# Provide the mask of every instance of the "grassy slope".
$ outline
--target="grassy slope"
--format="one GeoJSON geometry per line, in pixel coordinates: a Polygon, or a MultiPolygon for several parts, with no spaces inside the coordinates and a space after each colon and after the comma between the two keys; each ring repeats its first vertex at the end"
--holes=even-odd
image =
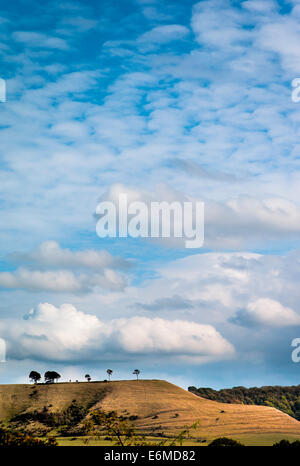
{"type": "Polygon", "coordinates": [[[44,406],[52,405],[49,409],[54,411],[58,411],[68,407],[75,399],[79,405],[88,406],[96,403],[109,393],[110,389],[109,384],[99,382],[95,383],[89,383],[84,382],[80,383],[67,383],[28,385],[29,384],[7,385],[0,385],[0,420],[6,419],[26,411],[42,410],[44,406]]]}
{"type": "Polygon", "coordinates": [[[247,437],[251,443],[264,442],[264,438],[270,442],[272,438],[300,438],[300,423],[287,415],[273,408],[261,406],[230,404],[224,404],[199,397],[165,381],[155,380],[98,382],[90,383],[62,383],[51,385],[0,385],[0,419],[4,419],[21,412],[35,410],[42,410],[44,406],[53,405],[49,408],[54,411],[66,408],[75,399],[77,403],[86,406],[100,407],[105,410],[115,410],[124,415],[137,415],[138,419],[134,423],[138,429],[148,434],[162,432],[171,435],[182,429],[186,425],[190,425],[199,420],[200,424],[196,431],[190,433],[195,437],[199,436],[209,439],[224,435],[243,439],[247,444],[247,437]]]}

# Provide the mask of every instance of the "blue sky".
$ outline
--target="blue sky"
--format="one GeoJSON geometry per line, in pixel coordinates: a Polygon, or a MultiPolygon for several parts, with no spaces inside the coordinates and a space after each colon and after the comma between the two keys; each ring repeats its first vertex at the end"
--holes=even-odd
{"type": "Polygon", "coordinates": [[[88,369],[94,379],[103,379],[108,366],[115,370],[115,378],[127,378],[137,366],[145,377],[165,378],[181,385],[215,386],[283,384],[298,384],[299,366],[291,361],[291,340],[300,336],[299,279],[299,237],[300,229],[299,146],[300,104],[292,102],[292,80],[300,76],[300,5],[298,1],[159,1],[152,0],[112,1],[17,1],[9,3],[0,0],[0,77],[7,82],[7,101],[0,104],[0,255],[0,335],[7,342],[7,362],[0,365],[0,382],[25,382],[29,370],[58,369],[65,380],[82,378],[88,369]],[[180,241],[99,238],[96,233],[95,209],[100,199],[113,200],[121,191],[138,200],[205,201],[205,240],[203,249],[187,250],[180,241]]]}

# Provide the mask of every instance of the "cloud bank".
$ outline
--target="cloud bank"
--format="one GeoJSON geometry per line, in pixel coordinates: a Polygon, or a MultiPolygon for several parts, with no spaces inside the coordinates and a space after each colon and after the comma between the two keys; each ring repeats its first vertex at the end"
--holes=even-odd
{"type": "Polygon", "coordinates": [[[70,304],[64,304],[59,308],[47,303],[41,303],[27,314],[23,322],[14,322],[14,326],[2,326],[2,331],[6,335],[8,347],[8,357],[19,359],[30,358],[57,361],[99,360],[108,359],[113,356],[119,358],[136,358],[145,355],[156,357],[165,356],[179,361],[185,359],[192,363],[199,363],[230,358],[234,356],[234,348],[213,326],[178,320],[167,320],[159,318],[135,317],[101,321],[94,315],[86,314],[78,310],[70,304]]]}

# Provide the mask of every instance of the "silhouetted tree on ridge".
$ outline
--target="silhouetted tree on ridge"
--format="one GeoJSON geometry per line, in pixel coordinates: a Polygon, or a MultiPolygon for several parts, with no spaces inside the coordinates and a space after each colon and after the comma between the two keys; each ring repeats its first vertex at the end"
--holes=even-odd
{"type": "Polygon", "coordinates": [[[61,377],[62,376],[55,371],[46,371],[44,375],[45,383],[53,383],[61,377]]]}
{"type": "Polygon", "coordinates": [[[34,382],[35,383],[37,383],[41,378],[41,377],[40,373],[39,373],[35,371],[31,371],[29,375],[30,380],[34,382]]]}
{"type": "Polygon", "coordinates": [[[135,374],[137,378],[138,381],[138,377],[140,373],[140,370],[136,369],[133,371],[134,376],[135,374]]]}

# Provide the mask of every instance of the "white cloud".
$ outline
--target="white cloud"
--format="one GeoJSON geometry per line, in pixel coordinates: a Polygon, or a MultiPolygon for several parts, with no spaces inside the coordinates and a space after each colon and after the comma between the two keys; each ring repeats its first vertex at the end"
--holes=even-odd
{"type": "Polygon", "coordinates": [[[235,54],[249,56],[249,49],[255,52],[257,60],[264,52],[274,52],[280,57],[283,68],[289,72],[299,72],[299,50],[297,46],[300,34],[299,23],[299,5],[295,5],[290,14],[280,14],[278,10],[278,4],[271,0],[260,2],[255,0],[243,1],[241,9],[232,8],[231,2],[217,0],[200,2],[194,6],[191,24],[196,36],[196,40],[205,47],[212,47],[216,50],[225,52],[231,61],[235,54]],[[222,15],[219,14],[222,7],[222,15]]]}
{"type": "MultiPolygon", "coordinates": [[[[150,205],[152,201],[160,202],[164,201],[168,202],[179,201],[183,207],[183,202],[188,201],[194,202],[201,201],[205,203],[204,229],[204,247],[221,250],[227,248],[238,249],[258,247],[264,244],[266,240],[270,242],[298,240],[300,231],[300,206],[296,203],[284,198],[270,197],[259,199],[252,197],[240,197],[221,201],[217,201],[204,197],[195,198],[176,191],[168,186],[161,184],[150,192],[142,189],[136,189],[119,184],[111,186],[103,195],[101,199],[114,202],[118,212],[119,198],[120,193],[127,193],[128,205],[134,201],[143,201],[147,206],[150,214],[150,205]]],[[[161,243],[167,246],[184,247],[185,238],[161,238],[161,243]]],[[[171,217],[171,226],[173,222],[171,217]]]]}
{"type": "Polygon", "coordinates": [[[172,20],[172,16],[159,11],[159,9],[154,6],[146,6],[142,8],[142,12],[145,17],[150,20],[159,21],[168,21],[172,20]]]}
{"type": "Polygon", "coordinates": [[[136,303],[136,307],[151,311],[162,311],[166,310],[170,311],[175,310],[189,309],[193,308],[194,303],[190,300],[183,297],[179,295],[175,295],[163,298],[159,298],[155,300],[150,303],[136,303]]]}
{"type": "Polygon", "coordinates": [[[61,27],[60,27],[58,32],[67,34],[72,34],[75,32],[83,33],[82,32],[90,31],[91,29],[95,29],[98,23],[96,20],[87,18],[80,16],[71,16],[67,17],[67,16],[61,19],[61,27]]]}
{"type": "Polygon", "coordinates": [[[270,13],[270,11],[275,10],[276,10],[278,6],[275,1],[271,0],[264,0],[264,2],[262,2],[258,0],[246,0],[248,1],[243,1],[242,6],[247,9],[261,14],[262,13],[270,13]]]}
{"type": "Polygon", "coordinates": [[[293,309],[284,306],[279,302],[272,299],[264,298],[259,299],[249,303],[246,310],[238,312],[236,316],[234,316],[232,320],[237,323],[243,325],[257,325],[275,327],[300,326],[300,316],[293,309]]]}
{"type": "Polygon", "coordinates": [[[21,268],[14,272],[0,272],[0,287],[14,289],[25,289],[33,291],[38,291],[42,290],[62,292],[69,291],[78,292],[82,290],[82,284],[80,278],[78,278],[70,271],[59,270],[53,271],[34,271],[22,268],[21,268]]]}
{"type": "Polygon", "coordinates": [[[276,23],[267,24],[262,27],[257,38],[260,46],[268,50],[278,53],[282,61],[283,67],[288,71],[294,73],[300,73],[300,53],[298,45],[300,38],[300,32],[299,17],[289,17],[283,19],[276,23]]]}
{"type": "Polygon", "coordinates": [[[86,139],[89,135],[88,129],[84,124],[83,126],[80,122],[72,121],[65,121],[63,122],[58,124],[54,124],[51,129],[51,133],[52,132],[57,136],[62,137],[64,140],[69,139],[73,140],[75,138],[82,138],[86,137],[86,139]]]}
{"type": "Polygon", "coordinates": [[[170,321],[158,318],[152,319],[144,317],[136,317],[117,319],[109,321],[100,321],[96,316],[83,313],[70,304],[64,304],[59,308],[47,303],[42,303],[30,311],[23,323],[16,322],[7,329],[8,351],[8,357],[15,358],[30,358],[54,360],[58,361],[67,360],[74,361],[83,359],[100,360],[113,353],[120,358],[142,355],[164,355],[169,357],[186,358],[191,362],[203,362],[226,359],[234,356],[234,347],[217,332],[215,328],[209,325],[203,325],[193,322],[178,320],[170,321]]]}
{"type": "Polygon", "coordinates": [[[189,355],[197,356],[198,362],[202,356],[204,361],[210,358],[223,359],[233,354],[233,346],[223,338],[213,326],[178,320],[169,321],[159,318],[150,319],[145,317],[134,317],[129,319],[122,319],[114,321],[110,325],[112,332],[112,337],[116,337],[118,344],[130,353],[164,353],[177,354],[178,356],[189,355]]]}
{"type": "MultiPolygon", "coordinates": [[[[238,196],[252,198],[253,209],[258,208],[267,221],[258,220],[262,226],[272,221],[267,203],[286,198],[298,217],[295,199],[299,198],[297,141],[298,111],[291,104],[289,90],[280,78],[281,68],[269,46],[255,41],[265,26],[279,23],[274,11],[269,19],[265,13],[255,14],[254,2],[248,2],[253,8],[231,9],[229,2],[200,2],[193,10],[192,24],[201,47],[195,42],[190,53],[177,53],[176,49],[164,54],[145,55],[131,51],[128,61],[130,72],[123,71],[116,80],[100,81],[108,70],[84,70],[61,74],[55,82],[47,82],[43,76],[44,67],[31,58],[23,56],[27,71],[37,66],[36,72],[9,81],[17,95],[1,112],[2,138],[7,169],[0,176],[0,195],[4,197],[2,233],[5,243],[9,243],[11,229],[17,230],[27,243],[36,233],[24,236],[24,232],[52,230],[48,236],[61,237],[78,228],[93,228],[91,216],[99,191],[114,182],[131,183],[133,169],[136,174],[134,183],[151,191],[155,185],[168,179],[171,186],[194,198],[223,199],[225,205],[211,205],[211,211],[226,217],[227,210],[235,225],[245,203],[236,200],[238,196]],[[167,164],[170,158],[183,159],[184,170],[167,164]],[[100,88],[104,100],[91,101],[89,93],[100,88]],[[230,55],[224,58],[223,50],[227,45],[230,55]],[[241,182],[229,183],[230,177],[238,178],[241,182]],[[236,210],[226,203],[240,203],[236,210]],[[207,46],[214,48],[214,53],[207,53],[207,46]],[[35,141],[34,147],[27,148],[30,140],[35,141]],[[32,85],[33,78],[41,81],[32,85]],[[167,82],[162,88],[159,82],[167,82]]],[[[207,230],[208,247],[258,247],[249,241],[244,225],[239,233],[245,240],[241,240],[227,230],[222,236],[222,225],[224,218],[220,218],[221,239],[216,232],[207,230]]],[[[170,38],[175,31],[184,33],[184,26],[171,24],[146,32],[170,38]]],[[[278,225],[280,220],[284,226],[285,215],[277,214],[276,238],[290,234],[278,225]]],[[[273,247],[269,238],[260,229],[259,234],[267,247],[273,247]]],[[[118,47],[132,46],[125,41],[118,40],[118,47]]],[[[256,223],[255,215],[251,213],[251,222],[256,223]]],[[[250,227],[249,236],[256,236],[250,227]]]]}
{"type": "MultiPolygon", "coordinates": [[[[122,353],[125,359],[131,354],[134,360],[136,350],[151,359],[156,347],[164,354],[168,354],[164,344],[165,337],[158,343],[164,332],[169,333],[172,337],[174,353],[179,339],[172,334],[181,326],[190,331],[194,328],[198,336],[199,326],[205,326],[204,335],[215,335],[205,331],[210,327],[217,329],[225,340],[234,345],[241,359],[249,359],[257,360],[258,354],[261,361],[273,355],[275,348],[278,354],[292,335],[293,328],[299,326],[299,307],[300,293],[298,284],[300,279],[299,252],[294,252],[286,256],[243,253],[216,253],[196,254],[163,264],[153,270],[154,277],[145,279],[142,283],[128,286],[123,293],[105,293],[95,289],[89,294],[70,295],[66,298],[78,309],[85,309],[88,314],[95,315],[102,325],[101,339],[81,349],[82,360],[94,359],[94,349],[112,361],[118,360],[122,353]],[[237,333],[236,324],[242,325],[237,333]],[[153,311],[158,320],[153,319],[153,311]],[[104,346],[100,348],[100,340],[104,346]]],[[[3,338],[19,326],[11,319],[6,326],[8,330],[0,334],[3,338]]],[[[207,348],[205,357],[192,355],[194,362],[202,362],[211,357],[207,348]]],[[[32,333],[20,324],[20,330],[25,332],[29,347],[32,342],[27,336],[32,333]]],[[[69,353],[60,357],[76,360],[77,356],[69,353]]],[[[192,343],[188,344],[182,336],[182,341],[192,352],[192,343]]],[[[1,306],[10,305],[11,301],[6,299],[1,306]]],[[[41,339],[44,331],[40,330],[37,335],[41,339]]],[[[179,357],[175,356],[179,362],[184,350],[179,357]]],[[[33,317],[32,324],[39,319],[33,317]]],[[[19,357],[23,357],[19,346],[19,357]]],[[[56,304],[59,297],[54,297],[56,304]]]]}
{"type": "Polygon", "coordinates": [[[24,331],[32,332],[33,337],[37,337],[45,335],[62,349],[71,349],[69,350],[79,349],[90,341],[90,339],[95,339],[101,326],[101,324],[96,316],[86,314],[78,310],[70,304],[64,304],[59,308],[47,303],[42,303],[30,311],[25,317],[25,322],[24,331]]]}
{"type": "Polygon", "coordinates": [[[122,272],[126,271],[131,265],[130,261],[124,259],[120,257],[115,257],[104,250],[97,251],[93,250],[77,251],[71,251],[68,249],[62,249],[56,241],[48,241],[39,245],[38,249],[27,253],[13,253],[7,256],[7,260],[18,263],[29,265],[30,269],[23,266],[11,272],[0,272],[0,288],[17,289],[22,289],[32,291],[40,291],[86,293],[97,287],[108,290],[123,290],[127,283],[126,277],[122,272]]]}
{"type": "Polygon", "coordinates": [[[190,32],[185,26],[174,24],[168,25],[158,26],[140,36],[138,40],[139,42],[154,43],[162,44],[170,42],[176,40],[178,40],[186,36],[190,32]]]}
{"type": "Polygon", "coordinates": [[[256,245],[263,244],[267,239],[270,241],[295,239],[299,236],[300,230],[300,206],[290,200],[275,198],[256,199],[254,198],[239,198],[226,201],[223,203],[218,203],[208,200],[206,203],[206,216],[205,223],[206,229],[204,246],[220,249],[228,247],[237,248],[252,248],[256,245]]]}
{"type": "Polygon", "coordinates": [[[102,273],[89,275],[81,273],[75,275],[72,271],[64,270],[52,270],[50,271],[32,270],[24,268],[20,268],[13,272],[0,272],[0,288],[15,289],[22,289],[30,291],[37,291],[64,292],[85,293],[91,291],[92,288],[97,287],[110,290],[123,290],[126,284],[125,278],[113,270],[108,269],[104,269],[102,273]]]}
{"type": "MultiPolygon", "coordinates": [[[[123,315],[125,305],[128,313],[137,312],[142,315],[148,315],[153,312],[165,318],[182,319],[188,319],[217,326],[221,325],[226,337],[230,335],[235,341],[236,335],[231,335],[232,330],[232,321],[239,323],[235,316],[250,316],[251,303],[260,303],[261,307],[265,306],[269,310],[270,320],[273,314],[275,323],[278,313],[278,307],[275,303],[281,303],[285,309],[293,309],[295,314],[288,318],[290,314],[286,311],[286,321],[281,320],[283,328],[286,322],[297,324],[298,319],[300,294],[298,283],[300,279],[299,258],[299,252],[295,251],[287,256],[254,254],[250,253],[207,253],[197,254],[172,261],[155,269],[155,278],[145,280],[142,287],[128,287],[122,297],[116,297],[109,302],[109,307],[115,315],[123,315]],[[239,314],[242,308],[244,314],[239,314]]],[[[103,301],[103,305],[108,305],[107,301],[103,301]]]]}
{"type": "Polygon", "coordinates": [[[17,41],[22,43],[27,46],[34,48],[57,49],[62,50],[66,50],[69,48],[67,42],[63,39],[56,37],[40,33],[29,31],[17,31],[13,34],[13,38],[17,41]]]}
{"type": "Polygon", "coordinates": [[[212,46],[221,49],[231,49],[231,53],[234,53],[236,48],[241,46],[243,41],[247,41],[251,37],[249,31],[241,27],[246,19],[240,10],[229,8],[229,2],[227,2],[216,0],[202,1],[194,5],[192,19],[192,27],[198,42],[206,46],[212,46]],[[220,15],[220,11],[222,8],[222,15],[220,15]]]}
{"type": "Polygon", "coordinates": [[[62,249],[56,241],[48,241],[40,244],[37,250],[27,253],[14,253],[8,256],[8,259],[17,262],[33,263],[37,265],[52,266],[68,268],[75,268],[77,267],[95,269],[99,270],[104,268],[117,269],[121,269],[130,267],[130,262],[121,257],[115,257],[105,250],[95,251],[97,250],[72,251],[66,248],[62,249]]]}

